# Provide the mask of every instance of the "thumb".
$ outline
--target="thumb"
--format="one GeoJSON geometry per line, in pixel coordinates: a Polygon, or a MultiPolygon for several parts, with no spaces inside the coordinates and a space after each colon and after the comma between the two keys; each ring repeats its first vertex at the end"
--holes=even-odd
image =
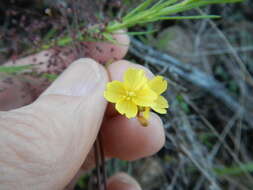
{"type": "Polygon", "coordinates": [[[5,163],[3,159],[16,159],[12,163],[16,164],[15,168],[22,168],[15,172],[6,169],[5,176],[10,176],[10,180],[14,182],[22,181],[24,189],[32,189],[29,185],[34,184],[41,189],[62,189],[70,181],[81,166],[84,161],[96,138],[104,113],[106,106],[106,102],[103,97],[104,86],[108,79],[106,72],[104,68],[91,59],[80,59],[72,64],[33,104],[10,112],[3,113],[0,122],[4,129],[10,129],[0,133],[0,142],[6,150],[9,146],[4,146],[12,143],[12,147],[15,147],[15,155],[0,155],[0,162],[5,163]],[[12,133],[6,135],[5,133],[12,133]]]}

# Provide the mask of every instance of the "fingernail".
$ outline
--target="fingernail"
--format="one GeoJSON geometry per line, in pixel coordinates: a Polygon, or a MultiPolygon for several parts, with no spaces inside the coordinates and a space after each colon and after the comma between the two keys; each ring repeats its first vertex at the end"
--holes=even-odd
{"type": "Polygon", "coordinates": [[[42,95],[46,95],[53,94],[58,95],[79,96],[84,96],[89,94],[97,88],[100,83],[102,84],[104,83],[102,82],[106,80],[106,76],[105,73],[100,65],[92,59],[82,58],[72,63],[49,87],[42,95]]]}

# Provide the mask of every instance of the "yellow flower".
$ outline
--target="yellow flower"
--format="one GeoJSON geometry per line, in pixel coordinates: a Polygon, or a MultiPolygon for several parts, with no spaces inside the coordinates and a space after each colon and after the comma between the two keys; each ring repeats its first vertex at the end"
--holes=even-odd
{"type": "Polygon", "coordinates": [[[124,76],[124,80],[123,82],[119,81],[113,81],[107,84],[106,91],[104,92],[104,96],[109,102],[117,104],[116,105],[116,110],[123,115],[126,115],[127,118],[131,118],[136,117],[139,110],[139,107],[156,107],[156,105],[155,101],[158,97],[158,94],[153,91],[148,84],[148,79],[147,79],[143,70],[139,69],[130,68],[125,72],[124,76]]]}
{"type": "Polygon", "coordinates": [[[149,107],[145,107],[143,114],[143,117],[146,119],[148,119],[150,114],[150,107],[155,111],[158,113],[162,114],[166,114],[167,112],[167,110],[166,110],[169,106],[167,101],[161,94],[166,91],[167,87],[167,81],[161,76],[157,76],[152,79],[148,81],[148,86],[157,94],[157,98],[154,102],[154,104],[149,107]]]}
{"type": "Polygon", "coordinates": [[[106,89],[104,93],[104,97],[110,102],[116,104],[115,108],[120,114],[124,115],[128,118],[132,118],[137,116],[138,119],[143,126],[148,126],[148,120],[150,113],[151,109],[161,114],[167,113],[167,109],[169,106],[167,101],[161,94],[166,91],[167,87],[167,81],[161,76],[157,76],[150,80],[147,79],[143,70],[130,68],[125,73],[123,82],[116,80],[108,83],[106,89]]]}

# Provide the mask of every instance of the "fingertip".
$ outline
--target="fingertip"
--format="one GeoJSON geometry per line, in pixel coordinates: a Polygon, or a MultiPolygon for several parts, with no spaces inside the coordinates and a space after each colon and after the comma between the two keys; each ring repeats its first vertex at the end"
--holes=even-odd
{"type": "Polygon", "coordinates": [[[130,43],[130,39],[128,35],[127,36],[126,31],[122,30],[120,30],[116,32],[113,35],[114,39],[119,43],[117,44],[119,48],[118,51],[117,60],[119,60],[123,58],[127,53],[130,43]]]}
{"type": "Polygon", "coordinates": [[[162,122],[160,118],[155,114],[151,114],[150,121],[149,119],[149,124],[147,127],[143,127],[136,118],[131,119],[127,119],[126,117],[119,115],[115,117],[111,118],[106,121],[102,127],[102,133],[104,146],[106,154],[111,157],[115,157],[124,160],[134,160],[138,159],[155,154],[157,152],[162,148],[165,142],[165,136],[162,122]]]}
{"type": "Polygon", "coordinates": [[[128,175],[122,172],[121,172],[109,178],[107,186],[108,190],[141,190],[141,189],[140,185],[136,182],[137,181],[128,175]]]}
{"type": "Polygon", "coordinates": [[[124,73],[127,69],[131,68],[135,68],[144,70],[148,78],[151,78],[155,75],[152,72],[145,67],[139,64],[136,64],[126,60],[118,60],[109,65],[108,68],[107,68],[110,74],[112,80],[121,80],[123,79],[124,73]]]}
{"type": "Polygon", "coordinates": [[[128,36],[125,31],[120,30],[111,35],[113,36],[113,37],[116,42],[115,43],[111,42],[84,42],[84,44],[86,47],[86,51],[85,53],[87,57],[90,57],[94,59],[100,63],[105,63],[109,61],[111,62],[114,61],[122,59],[127,53],[129,47],[130,41],[129,37],[128,36]]]}

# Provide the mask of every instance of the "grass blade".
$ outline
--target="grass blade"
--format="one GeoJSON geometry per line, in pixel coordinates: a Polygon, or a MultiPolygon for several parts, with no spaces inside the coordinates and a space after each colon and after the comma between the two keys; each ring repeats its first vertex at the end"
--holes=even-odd
{"type": "Polygon", "coordinates": [[[220,168],[216,168],[214,169],[215,173],[218,173],[216,174],[220,176],[231,175],[238,175],[242,174],[246,172],[253,172],[253,164],[252,162],[250,163],[243,164],[240,166],[228,167],[220,168]]]}
{"type": "Polygon", "coordinates": [[[144,21],[146,22],[144,23],[149,22],[153,22],[161,20],[176,20],[191,19],[215,19],[222,18],[218,15],[198,15],[194,16],[175,16],[159,17],[155,19],[151,20],[144,21]]]}
{"type": "Polygon", "coordinates": [[[150,4],[151,6],[151,3],[155,0],[147,0],[145,1],[139,5],[139,6],[134,9],[129,13],[125,16],[124,16],[122,20],[124,20],[122,21],[126,20],[131,17],[137,13],[142,11],[146,9],[150,4]]]}
{"type": "Polygon", "coordinates": [[[142,35],[149,34],[157,32],[157,30],[150,30],[152,31],[147,31],[133,32],[127,32],[126,34],[130,35],[131,36],[142,35]]]}
{"type": "Polygon", "coordinates": [[[232,3],[242,2],[245,0],[192,0],[190,1],[184,1],[175,5],[165,8],[161,10],[155,15],[158,16],[162,16],[169,15],[185,11],[192,9],[201,7],[207,5],[217,4],[232,3]]]}
{"type": "Polygon", "coordinates": [[[23,66],[0,66],[0,72],[11,74],[12,74],[24,71],[31,68],[33,66],[31,65],[25,65],[23,66]]]}
{"type": "Polygon", "coordinates": [[[177,0],[168,0],[166,1],[162,3],[161,4],[162,0],[160,3],[160,1],[153,6],[152,9],[157,9],[158,10],[164,8],[173,4],[179,1],[177,0]]]}

